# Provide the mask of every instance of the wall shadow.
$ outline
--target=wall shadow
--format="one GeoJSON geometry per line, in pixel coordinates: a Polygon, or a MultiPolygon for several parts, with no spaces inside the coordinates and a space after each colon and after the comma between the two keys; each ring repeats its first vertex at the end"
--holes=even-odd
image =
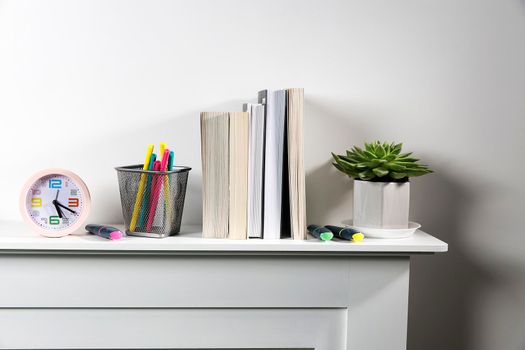
{"type": "Polygon", "coordinates": [[[309,96],[305,101],[304,149],[305,159],[307,210],[308,224],[340,224],[342,220],[352,218],[352,205],[353,181],[333,167],[332,162],[331,152],[339,154],[343,153],[354,144],[362,143],[370,137],[365,126],[359,121],[366,120],[367,116],[365,111],[354,110],[350,105],[341,107],[340,102],[335,109],[334,104],[325,99],[314,96],[309,96]],[[340,112],[346,109],[347,113],[340,112]]]}
{"type": "Polygon", "coordinates": [[[307,218],[309,224],[317,224],[321,225],[332,224],[339,224],[339,222],[335,222],[333,215],[337,210],[347,212],[350,218],[352,211],[352,204],[351,200],[353,191],[353,183],[349,178],[345,179],[343,174],[339,173],[333,166],[331,161],[326,161],[324,164],[309,171],[306,175],[307,218]]]}
{"type": "MultiPolygon", "coordinates": [[[[490,284],[496,283],[496,277],[474,262],[468,255],[461,237],[463,232],[462,220],[467,214],[474,198],[465,185],[458,183],[445,173],[440,172],[411,180],[411,219],[423,224],[422,229],[449,243],[449,252],[432,256],[414,256],[411,261],[411,279],[409,313],[408,349],[415,350],[423,349],[434,350],[464,350],[475,349],[472,340],[475,335],[472,328],[474,313],[474,303],[479,292],[490,284]]],[[[427,161],[432,164],[431,157],[426,157],[427,161]]]]}

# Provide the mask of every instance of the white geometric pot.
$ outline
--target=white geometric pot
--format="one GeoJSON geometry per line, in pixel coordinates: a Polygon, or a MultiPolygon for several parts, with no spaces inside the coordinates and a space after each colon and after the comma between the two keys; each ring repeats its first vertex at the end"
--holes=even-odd
{"type": "Polygon", "coordinates": [[[356,180],[354,182],[354,209],[353,226],[378,228],[387,229],[393,229],[408,228],[410,187],[409,182],[375,182],[356,180]]]}

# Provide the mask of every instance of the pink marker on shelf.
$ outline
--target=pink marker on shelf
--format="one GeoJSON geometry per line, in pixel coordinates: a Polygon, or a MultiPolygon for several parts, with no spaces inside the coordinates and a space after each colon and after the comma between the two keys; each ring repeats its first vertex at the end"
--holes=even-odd
{"type": "MultiPolygon", "coordinates": [[[[149,213],[147,220],[146,228],[146,232],[151,232],[152,226],[162,187],[162,175],[154,175],[151,198],[149,213]]],[[[169,149],[165,149],[164,153],[162,156],[162,162],[156,161],[154,165],[154,170],[163,172],[166,171],[168,162],[169,154],[169,149]]]]}
{"type": "Polygon", "coordinates": [[[109,226],[99,225],[93,224],[89,224],[85,226],[86,230],[91,233],[104,238],[112,240],[117,240],[123,237],[125,235],[119,229],[109,226]]]}

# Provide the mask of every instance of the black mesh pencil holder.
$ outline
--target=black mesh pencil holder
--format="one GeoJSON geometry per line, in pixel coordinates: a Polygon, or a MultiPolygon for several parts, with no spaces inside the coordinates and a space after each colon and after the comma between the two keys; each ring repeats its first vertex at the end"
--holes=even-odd
{"type": "Polygon", "coordinates": [[[184,205],[188,176],[191,168],[182,166],[173,167],[173,170],[163,172],[142,170],[142,165],[134,165],[114,168],[117,170],[121,201],[123,215],[126,228],[126,234],[137,236],[160,238],[165,237],[179,233],[184,205]]]}

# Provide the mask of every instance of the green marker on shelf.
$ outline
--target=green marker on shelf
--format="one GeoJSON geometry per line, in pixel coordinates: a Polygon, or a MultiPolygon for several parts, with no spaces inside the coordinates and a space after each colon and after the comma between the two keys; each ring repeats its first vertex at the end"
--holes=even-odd
{"type": "Polygon", "coordinates": [[[323,226],[313,225],[309,225],[307,228],[311,235],[323,241],[328,241],[332,239],[333,237],[333,233],[325,227],[323,226]]]}

